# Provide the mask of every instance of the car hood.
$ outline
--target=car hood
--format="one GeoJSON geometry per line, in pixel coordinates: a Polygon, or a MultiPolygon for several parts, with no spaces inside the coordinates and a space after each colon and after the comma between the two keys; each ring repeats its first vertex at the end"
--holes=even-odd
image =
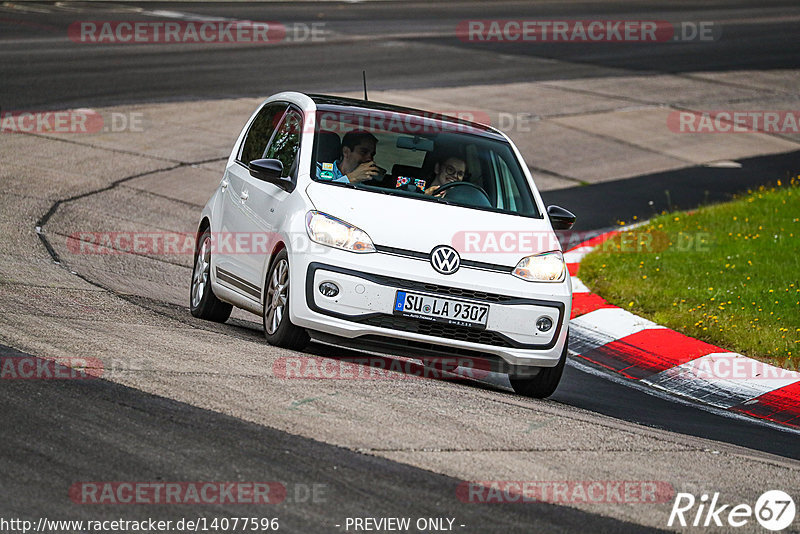
{"type": "Polygon", "coordinates": [[[504,214],[355,189],[316,182],[312,182],[305,191],[316,209],[356,226],[366,232],[378,248],[389,247],[428,254],[437,245],[449,245],[458,250],[462,259],[513,267],[525,256],[561,249],[548,220],[504,214]]]}

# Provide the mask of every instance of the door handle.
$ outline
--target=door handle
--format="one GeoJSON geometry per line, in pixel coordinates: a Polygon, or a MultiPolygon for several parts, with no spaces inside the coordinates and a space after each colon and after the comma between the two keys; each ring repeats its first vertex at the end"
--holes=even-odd
{"type": "Polygon", "coordinates": [[[249,196],[249,195],[248,191],[243,189],[240,194],[240,197],[243,202],[247,200],[249,196]]]}
{"type": "Polygon", "coordinates": [[[226,178],[224,178],[221,183],[220,186],[221,191],[225,191],[229,185],[229,180],[226,178]]]}

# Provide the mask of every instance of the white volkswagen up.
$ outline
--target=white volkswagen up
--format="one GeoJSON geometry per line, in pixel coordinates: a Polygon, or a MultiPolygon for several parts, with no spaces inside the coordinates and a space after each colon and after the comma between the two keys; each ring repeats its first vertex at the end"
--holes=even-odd
{"type": "Polygon", "coordinates": [[[281,347],[300,349],[310,340],[427,360],[450,356],[487,364],[492,370],[507,373],[516,392],[538,398],[551,395],[559,383],[566,359],[571,297],[571,280],[553,229],[569,229],[576,217],[555,205],[546,210],[529,171],[516,147],[505,135],[491,127],[426,112],[359,100],[289,92],[272,95],[252,116],[237,139],[218,187],[201,212],[189,305],[193,316],[223,322],[236,306],[262,316],[267,342],[281,347]]]}

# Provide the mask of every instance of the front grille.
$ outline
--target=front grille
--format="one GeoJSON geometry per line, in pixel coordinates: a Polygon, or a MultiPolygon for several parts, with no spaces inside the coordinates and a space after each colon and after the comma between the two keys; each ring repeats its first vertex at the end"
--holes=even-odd
{"type": "MultiPolygon", "coordinates": [[[[430,253],[423,252],[380,245],[374,245],[377,251],[426,261],[430,261],[430,253]]],[[[461,259],[460,265],[464,267],[472,267],[485,270],[495,271],[503,273],[510,273],[514,270],[513,267],[470,260],[461,259]]]]}
{"type": "Polygon", "coordinates": [[[430,283],[426,283],[385,276],[372,276],[385,285],[395,286],[400,288],[431,292],[448,296],[468,298],[482,301],[499,303],[520,300],[520,297],[515,297],[480,291],[451,287],[430,283]]]}
{"type": "Polygon", "coordinates": [[[513,347],[506,338],[495,332],[437,322],[392,315],[381,315],[357,320],[360,323],[378,327],[456,340],[460,341],[500,347],[513,347]]]}

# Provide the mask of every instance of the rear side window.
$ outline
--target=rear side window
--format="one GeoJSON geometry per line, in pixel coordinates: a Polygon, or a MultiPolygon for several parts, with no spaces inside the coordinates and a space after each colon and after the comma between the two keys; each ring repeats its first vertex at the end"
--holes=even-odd
{"type": "Polygon", "coordinates": [[[283,176],[295,177],[296,175],[298,149],[300,145],[300,135],[302,128],[302,116],[296,109],[290,109],[285,115],[281,124],[274,136],[265,157],[271,159],[277,159],[281,161],[283,165],[283,176]]]}
{"type": "Polygon", "coordinates": [[[274,103],[268,105],[261,109],[252,123],[245,137],[240,155],[239,160],[246,165],[251,161],[267,157],[265,154],[273,134],[281,119],[288,105],[284,103],[274,103]]]}

